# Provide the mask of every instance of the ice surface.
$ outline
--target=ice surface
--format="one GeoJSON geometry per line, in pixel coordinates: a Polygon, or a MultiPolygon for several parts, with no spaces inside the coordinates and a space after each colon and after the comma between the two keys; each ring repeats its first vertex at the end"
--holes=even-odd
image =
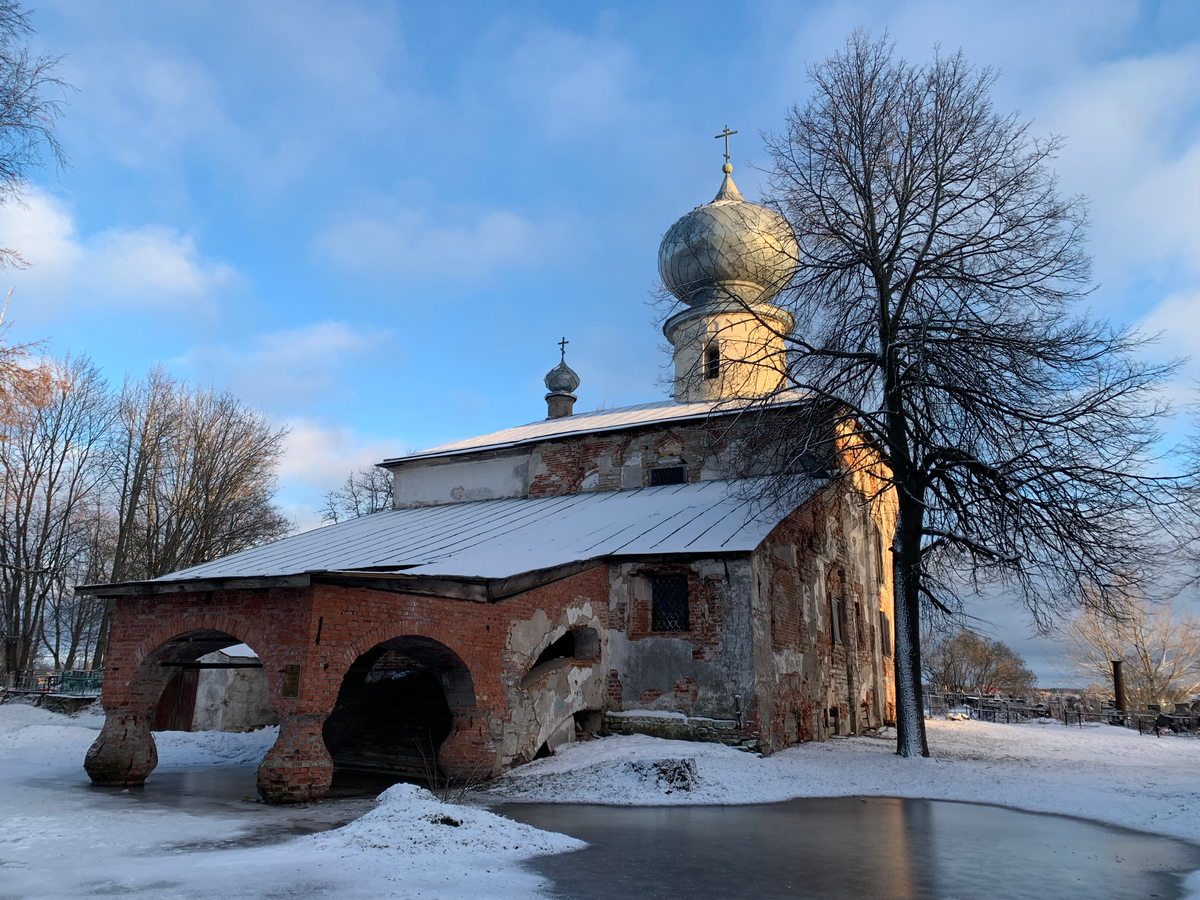
{"type": "MultiPolygon", "coordinates": [[[[115,895],[160,900],[206,896],[227,898],[306,897],[319,898],[434,897],[444,899],[538,897],[543,882],[519,864],[532,855],[568,851],[579,842],[501,818],[475,806],[443,804],[417,787],[397,786],[384,793],[375,809],[343,828],[295,838],[283,833],[263,847],[243,840],[257,822],[279,813],[281,822],[316,813],[237,803],[202,809],[155,804],[133,792],[90,788],[80,763],[104,719],[89,709],[74,719],[16,703],[0,705],[0,859],[5,897],[46,900],[115,895]]],[[[1158,738],[1111,726],[1065,727],[1058,723],[997,725],[968,721],[928,721],[933,760],[897,758],[892,740],[849,738],[795,747],[765,759],[718,744],[670,741],[637,735],[604,738],[561,747],[555,756],[520,767],[497,782],[485,799],[656,805],[765,802],[804,796],[874,795],[986,802],[1034,811],[1068,814],[1200,842],[1200,740],[1173,736],[1158,738]],[[647,767],[668,759],[695,761],[696,776],[685,790],[674,789],[669,780],[647,777],[647,767]]],[[[252,786],[254,764],[274,739],[274,728],[246,734],[159,733],[160,776],[208,770],[242,772],[252,786]]],[[[1191,896],[1200,900],[1200,876],[1193,876],[1191,896]]]]}

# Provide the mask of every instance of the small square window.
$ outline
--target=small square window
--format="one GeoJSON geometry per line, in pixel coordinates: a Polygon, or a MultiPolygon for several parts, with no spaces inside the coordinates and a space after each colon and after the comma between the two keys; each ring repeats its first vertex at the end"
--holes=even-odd
{"type": "Polygon", "coordinates": [[[650,470],[650,486],[681,484],[687,483],[687,467],[681,465],[654,468],[650,470]]]}
{"type": "Polygon", "coordinates": [[[654,576],[650,577],[652,606],[652,632],[686,632],[690,630],[688,577],[682,574],[654,576]]]}

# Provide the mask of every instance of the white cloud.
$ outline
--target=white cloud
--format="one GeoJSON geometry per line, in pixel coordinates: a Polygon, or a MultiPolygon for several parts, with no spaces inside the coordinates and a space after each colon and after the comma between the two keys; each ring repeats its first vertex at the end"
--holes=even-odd
{"type": "Polygon", "coordinates": [[[372,4],[327,0],[292,0],[282,14],[278,3],[243,0],[202,4],[157,5],[152,16],[135,6],[103,8],[63,3],[57,14],[77,32],[77,44],[64,62],[64,75],[88,100],[63,128],[123,165],[153,173],[182,193],[188,190],[178,171],[182,162],[202,157],[255,193],[283,192],[329,163],[325,156],[349,135],[374,134],[401,115],[412,113],[415,102],[393,69],[404,60],[404,37],[395,11],[372,4]]]}
{"type": "Polygon", "coordinates": [[[19,252],[30,267],[8,273],[24,319],[44,320],[64,311],[96,307],[102,299],[110,308],[209,311],[217,293],[239,282],[232,266],[202,257],[193,237],[161,224],[152,224],[134,228],[112,228],[90,236],[80,236],[69,206],[61,200],[36,189],[29,191],[23,203],[0,206],[0,233],[6,246],[19,252]]]}
{"type": "Polygon", "coordinates": [[[277,498],[286,515],[303,530],[320,525],[319,511],[325,493],[340,486],[348,476],[383,460],[409,452],[411,448],[404,441],[366,438],[346,425],[325,423],[312,419],[303,418],[291,421],[286,450],[280,470],[280,491],[277,498]]]}
{"type": "Polygon", "coordinates": [[[1193,271],[1200,271],[1200,132],[1194,123],[1200,106],[1200,47],[1193,46],[1171,53],[1128,59],[1080,72],[1048,97],[1042,120],[1043,127],[1067,134],[1069,140],[1057,167],[1068,190],[1087,193],[1092,199],[1094,247],[1101,275],[1122,280],[1149,273],[1166,258],[1175,257],[1193,271]]]}
{"type": "Polygon", "coordinates": [[[546,261],[565,246],[561,237],[567,230],[563,223],[538,224],[506,210],[491,210],[460,216],[453,222],[438,221],[426,213],[402,209],[390,215],[347,215],[326,229],[313,241],[316,252],[340,266],[357,271],[423,280],[456,281],[483,278],[498,270],[546,261]]]}
{"type": "MultiPolygon", "coordinates": [[[[366,354],[383,354],[391,342],[391,332],[386,330],[357,330],[346,322],[324,321],[297,328],[256,335],[243,345],[211,345],[194,347],[175,362],[198,380],[214,382],[228,387],[242,399],[279,415],[308,410],[314,402],[341,395],[346,389],[346,380],[342,377],[343,367],[352,362],[360,364],[366,354]]],[[[395,360],[396,351],[388,349],[389,358],[395,360]]]]}

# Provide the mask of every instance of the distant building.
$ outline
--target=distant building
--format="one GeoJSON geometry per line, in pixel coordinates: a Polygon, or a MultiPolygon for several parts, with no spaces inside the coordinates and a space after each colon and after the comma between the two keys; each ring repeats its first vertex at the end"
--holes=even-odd
{"type": "Polygon", "coordinates": [[[771,303],[795,266],[796,242],[781,216],[740,196],[727,166],[717,198],[683,216],[663,238],[659,258],[663,282],[685,305],[663,328],[674,349],[674,400],[575,414],[579,378],[563,358],[546,377],[547,419],[381,464],[394,474],[394,509],[309,532],[150,581],[93,587],[117,601],[103,699],[108,718],[85,763],[94,782],[139,784],[157,763],[152,728],[171,680],[223,648],[245,641],[258,655],[281,734],[259,767],[259,790],[273,803],[322,797],[336,771],[408,777],[439,771],[449,777],[489,776],[601,730],[757,745],[763,752],[878,726],[894,719],[891,570],[886,563],[894,522],[893,495],[862,479],[830,481],[818,466],[797,472],[788,503],[754,504],[755,482],[746,477],[743,410],[757,399],[772,397],[767,416],[813,416],[806,398],[780,392],[789,314],[771,303]]]}

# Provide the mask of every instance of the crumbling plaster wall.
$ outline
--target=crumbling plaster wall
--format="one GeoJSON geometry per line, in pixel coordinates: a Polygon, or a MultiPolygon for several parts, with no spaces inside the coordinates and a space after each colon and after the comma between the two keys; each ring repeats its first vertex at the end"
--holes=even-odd
{"type": "Polygon", "coordinates": [[[722,559],[699,559],[681,563],[615,563],[609,565],[609,656],[607,709],[617,711],[641,710],[731,721],[738,719],[738,696],[748,705],[754,693],[750,603],[750,563],[746,557],[722,559]],[[651,630],[650,577],[657,574],[686,574],[689,581],[690,631],[677,633],[656,633],[651,630]]]}
{"type": "Polygon", "coordinates": [[[536,609],[529,615],[509,622],[503,655],[508,701],[508,720],[499,737],[501,758],[510,761],[528,761],[544,745],[550,750],[575,740],[575,713],[604,709],[605,679],[610,657],[607,636],[607,617],[602,598],[597,603],[585,597],[576,597],[559,610],[536,609]],[[543,651],[569,631],[588,628],[597,640],[588,642],[584,658],[560,659],[531,671],[532,665],[543,651]]]}
{"type": "Polygon", "coordinates": [[[824,488],[774,529],[751,556],[753,637],[760,746],[769,752],[800,741],[823,740],[835,732],[854,733],[889,722],[894,716],[894,692],[891,662],[881,651],[879,610],[884,610],[891,622],[890,570],[880,566],[882,556],[878,542],[891,534],[885,515],[849,482],[824,488]],[[833,640],[831,596],[844,603],[842,641],[833,640]]]}
{"type": "Polygon", "coordinates": [[[530,496],[562,495],[587,491],[605,491],[636,489],[650,484],[649,471],[655,467],[686,465],[688,481],[695,482],[724,477],[724,449],[713,426],[698,424],[681,424],[676,426],[627,431],[613,434],[583,435],[546,442],[535,447],[530,458],[530,480],[528,492],[530,496]]]}
{"type": "Polygon", "coordinates": [[[454,458],[415,462],[393,466],[393,504],[396,509],[525,496],[528,490],[530,453],[526,452],[486,454],[466,459],[454,458]]]}

